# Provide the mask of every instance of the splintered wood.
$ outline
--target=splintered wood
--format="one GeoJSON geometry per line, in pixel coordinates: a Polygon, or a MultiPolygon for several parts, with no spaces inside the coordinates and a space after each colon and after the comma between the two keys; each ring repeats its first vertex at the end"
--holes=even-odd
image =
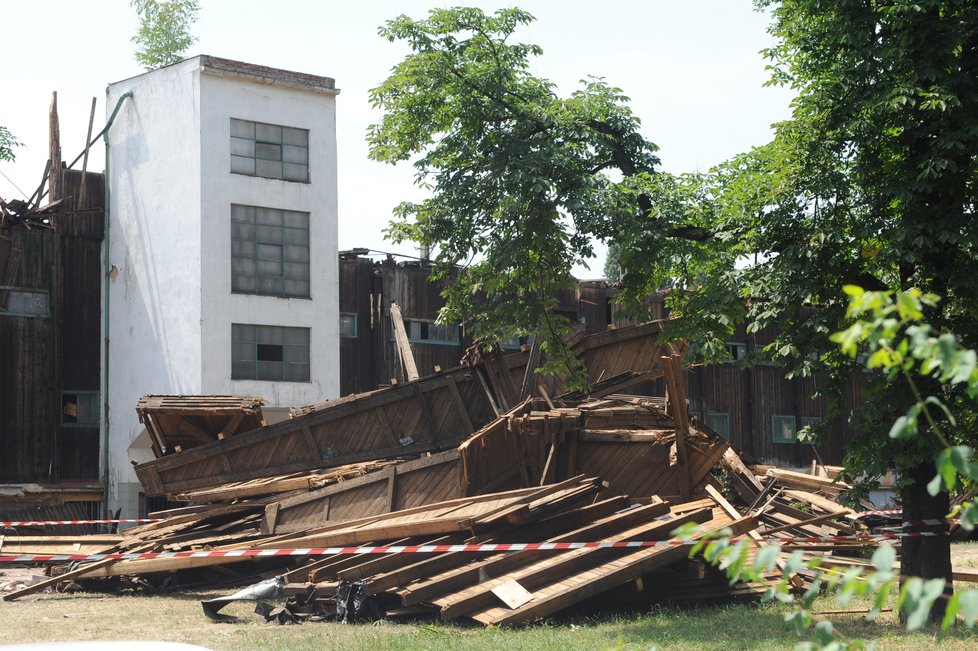
{"type": "MultiPolygon", "coordinates": [[[[701,534],[724,527],[761,545],[769,535],[804,540],[784,546],[822,554],[843,553],[855,545],[813,540],[862,530],[857,513],[836,503],[844,485],[822,476],[772,469],[760,477],[745,465],[722,438],[689,417],[677,346],[659,346],[660,321],[587,336],[576,333],[567,341],[589,370],[592,392],[565,392],[561,378],[538,376],[539,345],[508,356],[470,350],[462,366],[380,390],[294,409],[289,420],[265,427],[259,397],[145,396],[136,409],[151,435],[157,459],[135,467],[147,495],[165,495],[186,505],[151,515],[160,519],[110,536],[3,537],[0,553],[62,553],[215,552],[194,557],[171,556],[86,561],[41,583],[3,595],[8,601],[69,579],[72,585],[105,589],[104,577],[126,577],[123,585],[140,587],[241,585],[277,574],[289,599],[285,607],[295,619],[335,613],[346,620],[384,614],[428,612],[446,622],[464,618],[488,625],[513,625],[546,617],[600,595],[603,603],[698,600],[761,595],[779,576],[776,572],[757,584],[733,583],[671,539],[681,524],[699,523],[701,534]],[[662,377],[668,387],[668,398],[621,395],[623,388],[662,377]],[[310,549],[380,547],[383,553],[324,554],[310,549]],[[711,472],[723,466],[731,494],[724,496],[711,472]],[[517,545],[513,548],[431,548],[427,545],[517,545]],[[615,547],[595,543],[643,543],[615,547]]],[[[217,619],[216,605],[204,610],[217,619]]]]}

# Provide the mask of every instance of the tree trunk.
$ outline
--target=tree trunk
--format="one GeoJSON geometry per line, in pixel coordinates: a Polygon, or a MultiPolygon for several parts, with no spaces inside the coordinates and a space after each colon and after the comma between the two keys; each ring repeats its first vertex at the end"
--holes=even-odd
{"type": "Polygon", "coordinates": [[[903,509],[903,520],[911,525],[905,525],[903,531],[912,534],[922,533],[939,535],[909,536],[902,539],[901,563],[901,578],[919,577],[925,579],[946,578],[945,597],[936,601],[930,615],[931,620],[939,622],[943,616],[947,600],[953,592],[950,547],[946,517],[950,509],[948,493],[943,491],[936,496],[930,496],[926,487],[936,474],[934,462],[926,461],[910,468],[901,468],[901,475],[911,482],[901,490],[903,509]],[[941,521],[939,525],[920,524],[924,520],[941,521]]]}

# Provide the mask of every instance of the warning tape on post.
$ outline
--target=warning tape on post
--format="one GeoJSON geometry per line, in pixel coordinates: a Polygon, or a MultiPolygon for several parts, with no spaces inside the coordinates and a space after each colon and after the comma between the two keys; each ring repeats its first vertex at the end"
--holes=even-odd
{"type": "Polygon", "coordinates": [[[89,525],[100,524],[137,524],[159,522],[164,520],[160,518],[142,518],[140,519],[95,519],[73,520],[48,520],[26,521],[0,521],[0,526],[5,527],[51,526],[89,525]]]}
{"type": "MultiPolygon", "coordinates": [[[[410,553],[490,553],[532,551],[566,551],[580,549],[646,549],[672,547],[697,544],[697,541],[672,539],[664,541],[632,541],[452,544],[359,546],[345,547],[209,550],[166,552],[116,553],[92,554],[0,555],[0,563],[47,563],[90,562],[108,560],[139,560],[193,558],[252,558],[294,556],[376,555],[410,553]]],[[[907,537],[922,537],[947,535],[939,532],[912,532],[885,534],[838,536],[783,537],[762,538],[761,542],[784,545],[833,542],[848,542],[867,545],[879,544],[907,537]]],[[[730,542],[756,542],[750,538],[734,538],[730,542]]]]}

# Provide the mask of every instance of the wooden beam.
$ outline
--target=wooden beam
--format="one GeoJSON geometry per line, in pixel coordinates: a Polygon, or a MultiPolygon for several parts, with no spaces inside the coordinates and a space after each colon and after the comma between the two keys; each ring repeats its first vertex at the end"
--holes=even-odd
{"type": "Polygon", "coordinates": [[[675,440],[678,464],[680,465],[680,490],[683,498],[688,498],[690,494],[690,480],[685,437],[689,431],[689,422],[686,402],[685,379],[682,375],[680,356],[662,356],[661,358],[668,394],[670,411],[674,420],[676,433],[675,440]]]}
{"type": "Polygon", "coordinates": [[[85,148],[83,154],[83,161],[81,173],[80,187],[79,196],[76,203],[76,209],[81,210],[85,208],[86,192],[86,180],[89,151],[92,139],[92,132],[97,101],[97,97],[93,97],[91,107],[85,148]]]}
{"type": "Polygon", "coordinates": [[[525,400],[532,395],[536,382],[536,370],[540,364],[542,352],[542,338],[538,335],[532,335],[530,339],[530,350],[525,372],[520,393],[520,400],[525,400]]]}
{"type": "Polygon", "coordinates": [[[49,112],[49,158],[51,162],[48,183],[49,189],[47,202],[52,203],[61,198],[61,181],[62,167],[60,137],[60,130],[57,101],[57,92],[55,91],[52,96],[49,112]]]}
{"type": "Polygon", "coordinates": [[[390,313],[395,335],[395,339],[400,358],[404,366],[407,381],[419,380],[419,375],[403,320],[399,305],[396,303],[391,303],[390,308],[390,313]]]}

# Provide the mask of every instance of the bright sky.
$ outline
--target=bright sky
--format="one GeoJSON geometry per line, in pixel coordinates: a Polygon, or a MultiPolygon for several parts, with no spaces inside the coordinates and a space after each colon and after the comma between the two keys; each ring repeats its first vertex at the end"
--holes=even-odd
{"type": "MultiPolygon", "coordinates": [[[[528,0],[504,2],[469,0],[488,11],[518,3],[538,20],[516,34],[519,40],[539,44],[545,52],[535,63],[534,72],[555,82],[563,96],[587,75],[601,76],[626,92],[646,136],[659,145],[663,168],[673,172],[703,170],[771,138],[770,124],[788,117],[790,94],[782,89],[761,87],[768,77],[760,50],[771,45],[767,17],[754,11],[752,0],[528,0]]],[[[377,37],[377,27],[399,13],[421,18],[432,7],[466,4],[465,0],[455,2],[364,0],[357,2],[305,2],[297,0],[200,0],[203,9],[193,31],[199,39],[187,55],[205,54],[331,77],[340,89],[337,113],[340,250],[359,247],[416,255],[410,244],[395,246],[382,238],[394,205],[423,196],[414,187],[410,163],[393,167],[369,161],[364,135],[379,114],[369,107],[368,93],[406,53],[406,48],[377,37]]],[[[9,0],[3,3],[3,53],[0,63],[3,100],[0,104],[0,125],[7,126],[22,143],[15,163],[0,163],[0,193],[3,198],[24,198],[11,182],[29,196],[38,185],[47,159],[48,110],[52,90],[58,93],[63,158],[70,162],[84,147],[92,97],[98,98],[94,131],[99,131],[106,121],[105,85],[141,73],[130,42],[138,21],[127,0],[9,0]]],[[[603,257],[576,274],[587,279],[601,276],[603,257]]],[[[101,171],[104,159],[101,145],[94,148],[88,169],[101,171]]]]}

